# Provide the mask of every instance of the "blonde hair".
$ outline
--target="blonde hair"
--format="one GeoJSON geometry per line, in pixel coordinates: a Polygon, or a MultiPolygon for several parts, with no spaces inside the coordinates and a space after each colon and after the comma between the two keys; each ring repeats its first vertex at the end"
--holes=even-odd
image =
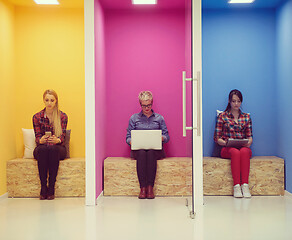
{"type": "Polygon", "coordinates": [[[144,101],[151,100],[152,103],[153,101],[153,96],[151,92],[149,91],[141,91],[139,94],[138,99],[139,97],[139,102],[144,101]]]}
{"type": "Polygon", "coordinates": [[[58,100],[58,96],[56,92],[54,90],[50,89],[49,89],[45,91],[43,95],[43,100],[44,100],[47,94],[55,96],[56,102],[55,106],[53,110],[52,117],[54,132],[56,137],[60,137],[62,133],[61,120],[61,116],[59,108],[58,100]]]}

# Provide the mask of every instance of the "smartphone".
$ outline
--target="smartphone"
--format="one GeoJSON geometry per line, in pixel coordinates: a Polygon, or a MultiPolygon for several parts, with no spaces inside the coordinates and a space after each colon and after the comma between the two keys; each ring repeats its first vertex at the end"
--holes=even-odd
{"type": "Polygon", "coordinates": [[[48,137],[49,137],[53,134],[49,131],[48,131],[44,133],[46,134],[45,135],[48,137]]]}

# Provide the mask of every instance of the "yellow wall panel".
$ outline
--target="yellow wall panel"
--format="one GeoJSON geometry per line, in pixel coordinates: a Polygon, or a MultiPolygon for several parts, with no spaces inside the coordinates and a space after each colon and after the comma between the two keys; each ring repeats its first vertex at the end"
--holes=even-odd
{"type": "Polygon", "coordinates": [[[0,87],[1,91],[0,98],[0,109],[1,113],[0,122],[0,188],[0,196],[6,193],[6,160],[12,159],[16,157],[15,130],[15,101],[14,94],[15,90],[14,73],[14,6],[9,3],[10,2],[4,0],[0,0],[0,87]]]}
{"type": "Polygon", "coordinates": [[[84,50],[84,18],[83,9],[70,9],[31,7],[16,7],[15,12],[15,42],[16,64],[16,83],[15,93],[17,108],[16,127],[17,157],[23,157],[23,144],[21,128],[32,128],[32,115],[44,108],[42,97],[44,90],[49,89],[53,89],[59,94],[60,109],[68,115],[69,120],[68,125],[68,129],[72,129],[71,135],[70,148],[71,157],[83,157],[85,154],[85,121],[84,50]]]}
{"type": "Polygon", "coordinates": [[[61,109],[69,115],[68,129],[72,129],[70,147],[71,157],[83,157],[85,153],[85,112],[84,79],[84,24],[83,9],[75,9],[32,7],[16,7],[6,0],[0,0],[0,86],[1,92],[0,107],[1,111],[0,124],[0,196],[6,192],[6,161],[14,158],[23,156],[23,144],[21,128],[32,128],[32,115],[43,108],[42,95],[45,89],[52,88],[56,90],[59,95],[61,109]]]}

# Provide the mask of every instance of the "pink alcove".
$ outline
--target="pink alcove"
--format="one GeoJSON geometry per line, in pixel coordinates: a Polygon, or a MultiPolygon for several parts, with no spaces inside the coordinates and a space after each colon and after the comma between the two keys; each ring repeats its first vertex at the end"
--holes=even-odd
{"type": "Polygon", "coordinates": [[[168,157],[180,156],[187,156],[187,141],[182,135],[182,72],[190,67],[190,54],[186,54],[186,49],[190,49],[190,35],[187,31],[191,24],[186,24],[186,14],[184,1],[178,0],[160,0],[158,6],[132,6],[130,1],[104,0],[95,0],[95,7],[96,71],[96,146],[97,196],[102,190],[102,176],[103,162],[106,157],[130,157],[130,149],[125,140],[128,121],[132,114],[141,111],[138,100],[138,93],[143,90],[149,90],[153,93],[154,99],[153,110],[164,116],[169,131],[170,139],[169,143],[165,144],[165,150],[168,157]]]}

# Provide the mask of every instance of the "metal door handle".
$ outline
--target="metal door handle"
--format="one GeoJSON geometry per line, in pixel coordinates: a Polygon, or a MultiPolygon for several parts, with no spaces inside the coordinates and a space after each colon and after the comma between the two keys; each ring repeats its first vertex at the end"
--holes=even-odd
{"type": "Polygon", "coordinates": [[[197,77],[196,79],[190,78],[186,78],[186,72],[184,71],[182,72],[183,92],[182,96],[183,100],[183,136],[186,137],[186,130],[191,130],[194,128],[192,127],[187,127],[186,124],[186,81],[196,81],[197,83],[197,126],[193,129],[197,129],[197,136],[200,136],[201,134],[201,123],[200,125],[201,119],[201,93],[201,76],[199,70],[197,73],[197,77]]]}
{"type": "Polygon", "coordinates": [[[184,70],[182,73],[183,89],[183,94],[182,98],[183,102],[183,137],[186,137],[186,130],[192,130],[192,127],[186,127],[186,81],[191,81],[194,79],[190,78],[186,78],[186,73],[184,70]]]}
{"type": "Polygon", "coordinates": [[[199,71],[197,73],[197,78],[195,80],[197,83],[197,128],[196,126],[197,132],[197,136],[201,136],[201,75],[199,71]]]}

